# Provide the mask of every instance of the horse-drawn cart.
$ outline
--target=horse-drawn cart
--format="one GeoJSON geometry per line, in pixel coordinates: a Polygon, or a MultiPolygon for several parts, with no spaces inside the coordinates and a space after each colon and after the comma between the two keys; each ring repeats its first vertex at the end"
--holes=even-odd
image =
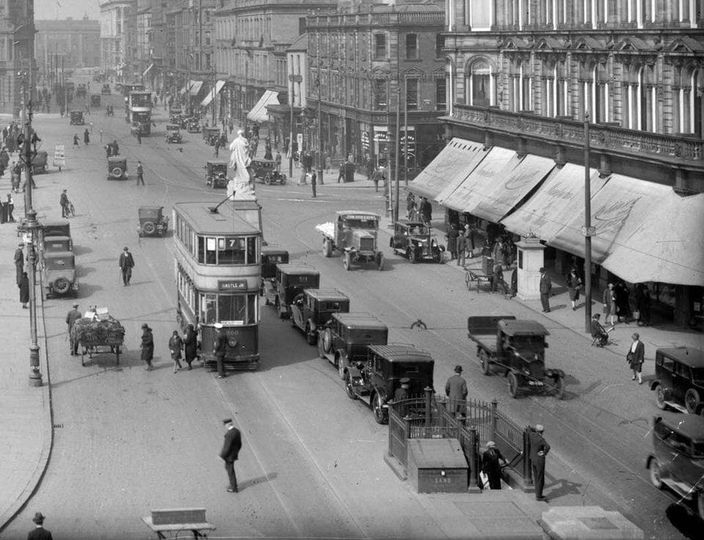
{"type": "Polygon", "coordinates": [[[117,364],[119,364],[119,358],[124,339],[125,330],[118,320],[109,315],[106,308],[100,308],[92,312],[88,312],[86,316],[76,321],[71,330],[71,340],[78,343],[81,349],[81,365],[85,365],[84,357],[87,354],[91,360],[94,354],[103,353],[115,354],[117,364]]]}

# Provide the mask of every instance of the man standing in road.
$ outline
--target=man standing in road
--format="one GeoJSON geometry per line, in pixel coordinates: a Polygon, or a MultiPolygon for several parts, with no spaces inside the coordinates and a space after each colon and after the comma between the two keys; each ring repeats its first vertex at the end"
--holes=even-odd
{"type": "Polygon", "coordinates": [[[216,334],[213,349],[216,359],[217,371],[218,373],[217,378],[225,378],[224,359],[228,343],[228,339],[221,323],[216,323],[213,325],[216,330],[216,334]]]}
{"type": "Polygon", "coordinates": [[[137,173],[137,178],[136,185],[145,185],[145,183],[143,177],[143,166],[140,160],[138,160],[137,165],[136,171],[137,173]]]}
{"type": "Polygon", "coordinates": [[[154,351],[154,340],[152,330],[145,322],[141,327],[143,332],[141,339],[141,359],[146,362],[145,370],[151,371],[153,368],[152,364],[154,351]]]}
{"type": "Polygon", "coordinates": [[[448,379],[445,388],[445,392],[448,399],[448,410],[454,417],[459,418],[464,416],[466,409],[466,405],[465,401],[468,394],[468,390],[466,381],[461,375],[463,369],[461,365],[456,365],[454,370],[455,374],[448,379]]]}
{"type": "Polygon", "coordinates": [[[24,253],[23,249],[24,247],[24,243],[20,242],[14,254],[14,261],[16,268],[16,282],[19,288],[21,281],[22,275],[24,271],[24,253]]]}
{"type": "Polygon", "coordinates": [[[132,273],[132,269],[134,266],[134,261],[132,255],[129,251],[128,247],[124,247],[123,252],[120,256],[119,261],[119,265],[121,272],[123,283],[124,286],[128,286],[130,283],[132,273]]]}
{"type": "Polygon", "coordinates": [[[79,304],[74,302],[72,310],[69,311],[66,317],[67,331],[68,331],[70,347],[70,353],[73,357],[77,355],[77,350],[78,344],[77,340],[73,339],[71,332],[73,326],[76,321],[82,318],[81,312],[77,309],[79,304]]]}
{"type": "Polygon", "coordinates": [[[227,419],[223,421],[226,428],[223,447],[220,453],[220,457],[225,461],[225,468],[228,475],[229,484],[227,491],[233,493],[238,493],[238,488],[237,479],[234,467],[234,463],[237,459],[242,446],[241,433],[234,425],[232,419],[227,419]]]}
{"type": "Polygon", "coordinates": [[[532,468],[533,479],[535,488],[535,494],[536,500],[548,502],[543,495],[545,468],[545,460],[551,446],[543,438],[544,427],[539,424],[535,426],[535,430],[529,432],[530,452],[530,457],[532,468]]]}
{"type": "Polygon", "coordinates": [[[549,298],[551,293],[551,281],[544,267],[539,268],[540,275],[539,290],[543,313],[550,312],[549,298]]]}
{"type": "Polygon", "coordinates": [[[70,214],[69,206],[70,202],[67,195],[67,190],[64,188],[60,196],[60,204],[62,212],[62,218],[68,218],[70,214]]]}
{"type": "Polygon", "coordinates": [[[632,343],[627,354],[627,361],[633,373],[632,380],[638,379],[638,384],[642,384],[642,365],[644,361],[644,345],[642,341],[640,341],[638,332],[632,335],[632,343]]]}
{"type": "Polygon", "coordinates": [[[52,540],[52,536],[49,530],[43,528],[43,523],[45,519],[41,512],[36,512],[32,520],[35,524],[35,528],[27,534],[27,540],[52,540]]]}

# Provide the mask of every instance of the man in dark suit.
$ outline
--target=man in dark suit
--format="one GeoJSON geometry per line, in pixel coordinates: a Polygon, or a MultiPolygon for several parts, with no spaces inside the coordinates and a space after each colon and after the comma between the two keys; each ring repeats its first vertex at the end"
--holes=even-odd
{"type": "Polygon", "coordinates": [[[536,500],[548,502],[543,495],[545,468],[545,460],[551,446],[543,438],[544,427],[539,424],[535,426],[535,430],[529,432],[530,450],[529,456],[531,461],[536,500]]]}
{"type": "Polygon", "coordinates": [[[128,286],[130,282],[132,274],[132,270],[135,264],[132,255],[129,251],[128,247],[123,247],[123,253],[120,255],[118,264],[121,270],[122,277],[124,286],[128,286]]]}
{"type": "Polygon", "coordinates": [[[226,375],[224,365],[224,360],[228,344],[228,339],[221,323],[216,323],[213,325],[216,330],[215,341],[214,339],[213,350],[216,360],[217,371],[218,373],[217,378],[225,378],[226,375]]]}
{"type": "Polygon", "coordinates": [[[227,472],[229,481],[228,492],[237,493],[238,489],[236,474],[234,468],[234,462],[238,459],[238,455],[242,445],[241,438],[241,433],[234,425],[232,419],[227,419],[223,421],[227,430],[225,434],[223,447],[220,453],[220,457],[225,461],[225,468],[227,472]]]}
{"type": "Polygon", "coordinates": [[[51,532],[43,528],[43,523],[45,518],[40,512],[36,512],[32,520],[36,525],[35,529],[34,529],[28,533],[27,540],[52,540],[51,532]]]}
{"type": "Polygon", "coordinates": [[[448,411],[454,416],[458,418],[463,417],[466,411],[466,402],[468,391],[466,380],[461,376],[462,370],[463,372],[462,366],[458,365],[454,368],[455,374],[448,379],[446,383],[445,392],[448,399],[448,411]]]}
{"type": "Polygon", "coordinates": [[[540,275],[539,289],[542,308],[543,313],[550,312],[549,298],[551,293],[551,287],[552,287],[550,278],[547,274],[545,268],[542,267],[539,269],[540,275]]]}
{"type": "Polygon", "coordinates": [[[71,330],[73,326],[76,321],[82,318],[82,314],[78,309],[79,304],[74,302],[73,306],[73,310],[69,311],[66,317],[67,331],[68,331],[70,348],[70,354],[73,356],[77,355],[78,341],[73,339],[71,335],[71,330]]]}

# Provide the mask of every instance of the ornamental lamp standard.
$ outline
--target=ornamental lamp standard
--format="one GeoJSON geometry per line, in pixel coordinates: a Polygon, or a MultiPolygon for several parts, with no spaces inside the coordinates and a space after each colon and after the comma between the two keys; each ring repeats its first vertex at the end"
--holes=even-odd
{"type": "Polygon", "coordinates": [[[589,112],[586,110],[584,120],[584,193],[585,197],[584,201],[585,221],[583,231],[585,239],[584,285],[585,289],[585,331],[590,333],[591,329],[592,305],[592,275],[591,271],[592,259],[592,246],[591,237],[595,234],[595,229],[591,224],[591,200],[590,177],[590,135],[589,112]]]}
{"type": "Polygon", "coordinates": [[[294,121],[295,88],[295,83],[302,83],[302,76],[298,74],[289,74],[288,79],[290,83],[289,106],[290,104],[290,122],[289,145],[288,149],[289,151],[289,177],[293,179],[293,147],[295,126],[294,121]]]}

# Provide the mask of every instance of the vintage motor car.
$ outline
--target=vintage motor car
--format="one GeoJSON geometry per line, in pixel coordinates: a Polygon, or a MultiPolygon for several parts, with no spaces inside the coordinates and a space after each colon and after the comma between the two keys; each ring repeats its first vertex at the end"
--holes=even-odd
{"type": "Polygon", "coordinates": [[[431,229],[422,222],[418,221],[404,220],[394,221],[394,233],[390,240],[390,246],[395,252],[404,255],[412,263],[416,263],[420,261],[427,260],[437,263],[442,262],[442,254],[445,250],[444,246],[440,245],[437,240],[431,233],[431,229]]]}
{"type": "Polygon", "coordinates": [[[323,234],[323,244],[322,251],[324,257],[330,257],[336,249],[343,253],[343,267],[349,271],[353,263],[371,262],[375,264],[378,270],[383,270],[383,254],[378,247],[377,241],[380,217],[377,213],[361,211],[337,211],[335,221],[317,225],[316,229],[323,234]]]}
{"type": "Polygon", "coordinates": [[[290,306],[292,324],[303,332],[309,345],[316,345],[318,338],[319,329],[330,319],[333,313],[348,312],[350,302],[348,296],[335,289],[306,289],[295,297],[290,306]]]}
{"type": "Polygon", "coordinates": [[[373,345],[368,347],[368,353],[366,361],[352,362],[345,377],[345,391],[351,399],[361,399],[370,405],[377,423],[384,424],[388,422],[388,402],[393,399],[395,391],[400,385],[400,379],[405,378],[410,379],[409,395],[420,395],[426,387],[433,388],[433,379],[434,361],[430,354],[407,344],[373,345]]]}
{"type": "Polygon", "coordinates": [[[138,230],[138,234],[140,237],[149,236],[164,236],[168,229],[168,217],[164,215],[162,206],[144,206],[138,208],[139,225],[138,230]]]}
{"type": "Polygon", "coordinates": [[[182,123],[185,127],[188,133],[201,133],[201,127],[199,118],[195,117],[190,117],[188,118],[182,118],[182,123]]]}
{"type": "Polygon", "coordinates": [[[209,146],[214,146],[217,140],[220,136],[220,129],[216,127],[204,127],[202,131],[203,135],[203,139],[209,146]]]}
{"type": "Polygon", "coordinates": [[[111,89],[109,84],[106,83],[102,85],[101,90],[101,95],[110,95],[111,93],[111,89]]]}
{"type": "MultiPolygon", "coordinates": [[[[70,230],[70,223],[65,220],[49,220],[40,222],[39,247],[39,251],[47,251],[45,245],[51,238],[61,238],[61,244],[66,246],[65,251],[73,251],[73,245],[70,230]],[[63,239],[68,239],[68,244],[63,243],[63,239]]],[[[21,223],[18,227],[18,231],[25,225],[21,223]]]]}
{"type": "Polygon", "coordinates": [[[277,184],[277,183],[282,185],[286,183],[287,179],[286,175],[277,170],[277,164],[274,160],[254,159],[253,158],[250,169],[255,180],[265,183],[266,185],[277,184]]]}
{"type": "Polygon", "coordinates": [[[697,415],[684,416],[673,413],[664,412],[654,418],[652,431],[653,451],[646,460],[646,467],[649,471],[652,484],[658,489],[669,488],[677,500],[686,500],[692,502],[699,518],[704,520],[704,485],[702,481],[704,466],[704,418],[697,415]]]}
{"type": "Polygon", "coordinates": [[[90,103],[91,107],[100,107],[101,105],[101,95],[99,94],[94,94],[90,96],[90,103]]]}
{"type": "Polygon", "coordinates": [[[226,188],[228,182],[227,173],[228,161],[207,161],[205,167],[206,170],[205,179],[205,184],[211,188],[226,188]]]}
{"type": "Polygon", "coordinates": [[[509,394],[515,399],[522,390],[537,391],[553,394],[557,399],[562,399],[564,391],[564,373],[561,369],[545,368],[545,350],[548,346],[545,337],[550,334],[540,323],[530,320],[516,320],[514,316],[470,316],[467,323],[469,339],[477,344],[477,355],[481,363],[482,372],[488,376],[495,370],[507,377],[509,394]]]}
{"type": "Polygon", "coordinates": [[[41,249],[47,253],[54,252],[68,252],[72,251],[73,246],[71,237],[67,236],[48,236],[43,239],[40,245],[41,249]]]}
{"type": "Polygon", "coordinates": [[[119,156],[112,156],[107,158],[107,167],[108,173],[107,180],[120,180],[128,178],[127,171],[127,159],[119,156]]]}
{"type": "Polygon", "coordinates": [[[70,111],[70,125],[85,125],[84,117],[83,115],[83,111],[75,110],[74,111],[70,111]]]}
{"type": "Polygon", "coordinates": [[[275,285],[276,267],[277,264],[285,264],[289,262],[289,252],[286,250],[271,248],[265,248],[261,254],[261,280],[260,295],[265,296],[265,304],[269,303],[268,298],[272,298],[275,294],[274,289],[275,285]]]}
{"type": "Polygon", "coordinates": [[[388,341],[388,327],[372,315],[365,313],[334,313],[318,334],[318,350],[320,358],[326,358],[338,371],[340,378],[344,380],[351,364],[366,361],[368,354],[368,347],[373,344],[380,345],[386,345],[388,341]]]}
{"type": "Polygon", "coordinates": [[[661,409],[672,408],[685,413],[696,414],[704,416],[704,351],[686,347],[678,347],[674,348],[661,348],[656,350],[655,365],[655,378],[651,384],[651,390],[656,391],[656,405],[661,409]]]}
{"type": "Polygon", "coordinates": [[[41,150],[36,152],[36,153],[32,158],[31,164],[32,168],[32,174],[47,173],[48,153],[41,150]]]}
{"type": "Polygon", "coordinates": [[[289,318],[291,314],[290,306],[296,296],[305,289],[310,288],[318,288],[320,281],[320,275],[318,271],[311,267],[302,264],[290,263],[288,264],[276,264],[276,273],[274,279],[273,296],[266,296],[268,291],[265,291],[266,302],[274,305],[280,318],[289,318]]]}
{"type": "Polygon", "coordinates": [[[44,299],[55,296],[66,296],[73,292],[77,292],[79,287],[76,275],[75,257],[73,252],[45,252],[41,259],[41,265],[43,289],[43,295],[44,299]]]}
{"type": "Polygon", "coordinates": [[[181,134],[179,125],[175,124],[166,124],[166,143],[182,143],[183,139],[181,134]]]}

